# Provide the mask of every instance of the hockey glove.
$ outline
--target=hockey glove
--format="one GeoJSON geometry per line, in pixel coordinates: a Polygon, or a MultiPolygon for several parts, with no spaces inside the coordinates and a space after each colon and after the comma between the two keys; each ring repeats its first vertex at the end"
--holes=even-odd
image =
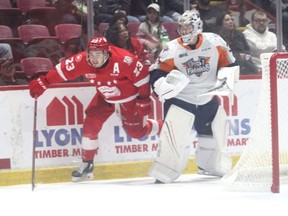
{"type": "Polygon", "coordinates": [[[47,88],[48,88],[49,84],[45,77],[46,76],[40,75],[42,76],[38,76],[40,77],[36,79],[31,81],[29,84],[30,93],[31,97],[36,98],[37,98],[42,95],[47,88]]]}
{"type": "Polygon", "coordinates": [[[151,100],[150,98],[142,99],[137,98],[136,101],[135,107],[136,111],[140,116],[144,116],[149,115],[152,110],[151,105],[151,100]]]}
{"type": "Polygon", "coordinates": [[[189,78],[187,78],[184,74],[177,70],[172,70],[166,77],[162,77],[155,82],[154,85],[155,89],[154,89],[156,94],[158,95],[160,101],[164,102],[166,100],[164,99],[169,99],[178,95],[185,87],[189,82],[189,78]]]}
{"type": "Polygon", "coordinates": [[[239,66],[234,66],[232,67],[224,67],[219,70],[218,73],[217,77],[220,82],[224,80],[225,80],[227,86],[233,93],[235,84],[239,79],[239,75],[240,71],[239,66]]]}

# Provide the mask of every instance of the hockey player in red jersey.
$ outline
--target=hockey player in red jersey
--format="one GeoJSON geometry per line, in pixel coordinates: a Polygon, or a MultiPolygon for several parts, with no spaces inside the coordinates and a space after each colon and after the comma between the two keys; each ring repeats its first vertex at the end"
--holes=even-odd
{"type": "MultiPolygon", "coordinates": [[[[174,119],[169,115],[170,122],[175,120],[175,124],[170,125],[175,128],[176,123],[190,120],[190,121],[198,135],[198,143],[195,155],[195,159],[199,169],[199,173],[203,173],[218,176],[222,176],[231,170],[231,159],[224,150],[227,142],[228,129],[227,118],[226,114],[215,95],[232,95],[234,88],[234,83],[238,80],[239,74],[239,67],[235,63],[235,59],[228,45],[219,35],[212,33],[202,33],[203,25],[199,12],[195,10],[187,11],[178,20],[180,37],[167,43],[160,54],[154,65],[150,66],[150,80],[154,91],[164,103],[164,109],[165,121],[159,139],[161,146],[161,151],[158,152],[157,157],[149,172],[150,175],[162,182],[168,183],[172,182],[180,176],[186,165],[189,154],[189,149],[193,139],[193,133],[187,136],[187,140],[184,142],[177,143],[176,139],[167,139],[168,136],[177,137],[177,134],[167,128],[167,136],[162,137],[169,123],[165,122],[171,107],[173,107],[173,114],[178,116],[174,119]],[[182,112],[178,114],[180,108],[190,114],[191,118],[179,119],[182,116],[189,116],[182,112]],[[169,150],[171,141],[174,147],[169,150]],[[175,105],[178,109],[174,109],[175,105]]],[[[182,127],[180,132],[187,130],[187,134],[192,132],[192,127],[186,129],[182,127]]]]}
{"type": "Polygon", "coordinates": [[[41,76],[37,79],[33,80],[29,83],[30,93],[33,98],[39,97],[51,84],[74,79],[82,75],[86,75],[95,86],[97,91],[86,110],[86,116],[83,127],[82,146],[82,163],[77,170],[72,171],[72,181],[75,182],[89,179],[93,179],[93,170],[94,166],[93,161],[98,145],[98,135],[105,121],[115,112],[115,108],[120,107],[118,111],[125,131],[133,138],[138,138],[159,133],[160,127],[158,121],[150,119],[146,119],[151,110],[151,106],[149,76],[149,69],[139,62],[137,58],[125,50],[108,44],[106,37],[94,37],[89,42],[87,46],[87,50],[79,53],[69,58],[55,66],[46,76],[41,76]]]}

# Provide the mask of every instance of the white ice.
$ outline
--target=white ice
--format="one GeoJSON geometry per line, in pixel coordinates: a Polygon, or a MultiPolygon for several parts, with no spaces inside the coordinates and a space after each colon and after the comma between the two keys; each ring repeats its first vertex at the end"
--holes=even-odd
{"type": "Polygon", "coordinates": [[[153,178],[144,178],[117,180],[94,181],[78,183],[37,184],[33,192],[31,185],[21,185],[4,187],[0,187],[0,211],[2,216],[10,215],[15,216],[25,215],[30,216],[80,216],[84,215],[99,216],[105,215],[110,216],[134,216],[138,215],[145,216],[164,216],[205,215],[233,216],[238,215],[245,216],[256,215],[254,216],[267,215],[276,216],[287,215],[288,208],[288,185],[281,185],[280,189],[280,193],[246,192],[225,191],[220,183],[219,178],[204,176],[194,174],[192,175],[182,175],[175,183],[169,184],[154,184],[153,178]]]}

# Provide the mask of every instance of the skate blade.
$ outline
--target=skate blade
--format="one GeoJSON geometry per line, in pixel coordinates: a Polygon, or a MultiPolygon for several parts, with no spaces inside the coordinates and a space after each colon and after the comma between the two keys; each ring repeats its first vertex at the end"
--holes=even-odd
{"type": "Polygon", "coordinates": [[[94,177],[93,173],[91,173],[84,176],[80,177],[72,177],[72,182],[78,183],[76,182],[90,181],[94,179],[94,177]]]}
{"type": "Polygon", "coordinates": [[[197,174],[207,176],[212,176],[221,178],[222,176],[217,174],[213,174],[203,170],[199,170],[197,173],[197,174]]]}

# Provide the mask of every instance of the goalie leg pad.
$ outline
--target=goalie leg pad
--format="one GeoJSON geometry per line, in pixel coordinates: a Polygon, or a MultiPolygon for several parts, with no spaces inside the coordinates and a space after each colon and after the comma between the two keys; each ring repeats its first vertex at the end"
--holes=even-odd
{"type": "Polygon", "coordinates": [[[225,111],[220,105],[214,119],[212,123],[212,128],[213,136],[199,136],[198,140],[198,144],[196,152],[196,162],[199,167],[212,175],[219,176],[223,176],[231,170],[232,166],[232,161],[229,155],[225,151],[225,146],[227,142],[228,132],[227,117],[225,111]]]}
{"type": "Polygon", "coordinates": [[[182,173],[186,166],[187,161],[190,153],[190,146],[192,142],[194,135],[192,128],[195,118],[193,114],[181,108],[171,104],[163,125],[159,138],[159,144],[156,158],[154,162],[148,171],[148,175],[157,179],[164,183],[170,183],[176,180],[182,173]]]}

